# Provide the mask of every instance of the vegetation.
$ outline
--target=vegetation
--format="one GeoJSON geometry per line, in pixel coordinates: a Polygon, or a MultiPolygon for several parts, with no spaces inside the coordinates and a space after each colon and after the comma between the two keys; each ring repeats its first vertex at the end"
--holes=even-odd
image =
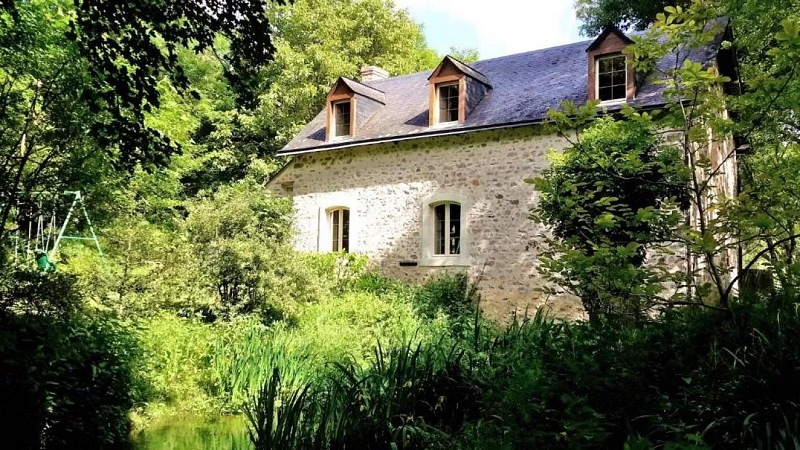
{"type": "MultiPolygon", "coordinates": [[[[448,275],[414,287],[370,273],[365,257],[351,254],[310,255],[291,250],[291,202],[270,194],[265,182],[280,168],[273,153],[319,110],[325,94],[338,75],[356,77],[362,65],[377,64],[397,75],[434,67],[441,58],[426,46],[420,27],[390,0],[210,1],[200,8],[190,2],[159,0],[150,2],[30,0],[0,2],[0,425],[23,448],[121,448],[132,432],[182,420],[244,414],[254,448],[474,449],[489,448],[796,448],[800,439],[800,341],[797,247],[798,97],[798,1],[694,0],[673,4],[596,0],[576,2],[587,33],[609,24],[646,29],[628,51],[638,70],[660,78],[669,105],[662,111],[605,115],[594,105],[565,105],[550,114],[551,125],[573,143],[534,184],[543,200],[532,216],[554,230],[543,265],[554,286],[579,296],[591,321],[564,322],[539,314],[502,326],[481,317],[478,290],[464,274],[448,275]],[[77,243],[62,247],[56,272],[36,272],[20,245],[45,211],[66,212],[59,191],[83,190],[101,235],[105,256],[77,243]],[[667,67],[654,62],[688,54],[720,36],[723,15],[729,17],[738,39],[720,46],[737,50],[743,84],[731,87],[729,76],[698,60],[667,67]],[[751,151],[742,161],[742,193],[737,197],[720,195],[718,174],[708,155],[713,146],[734,133],[751,151]],[[745,275],[728,272],[724,256],[737,247],[744,249],[746,269],[760,268],[768,282],[757,289],[738,289],[745,275]],[[656,259],[675,246],[698,263],[688,273],[668,273],[656,259]],[[662,136],[664,128],[678,131],[676,139],[662,136]]],[[[466,62],[478,58],[474,49],[451,51],[466,62]]],[[[242,446],[242,432],[227,447],[242,446]]]]}
{"type": "Polygon", "coordinates": [[[609,319],[622,322],[635,322],[642,319],[657,303],[668,274],[656,272],[655,267],[645,265],[648,254],[666,247],[689,206],[688,180],[689,172],[679,151],[665,144],[658,134],[652,117],[646,113],[639,114],[631,108],[624,109],[625,121],[617,121],[609,117],[597,119],[594,105],[579,109],[565,103],[565,111],[551,111],[551,117],[559,130],[580,129],[582,120],[592,122],[575,138],[569,138],[572,145],[561,154],[555,155],[553,165],[539,178],[530,181],[543,196],[534,215],[535,219],[551,227],[555,238],[550,241],[550,248],[542,259],[544,271],[548,277],[582,300],[584,308],[592,320],[609,319]]]}

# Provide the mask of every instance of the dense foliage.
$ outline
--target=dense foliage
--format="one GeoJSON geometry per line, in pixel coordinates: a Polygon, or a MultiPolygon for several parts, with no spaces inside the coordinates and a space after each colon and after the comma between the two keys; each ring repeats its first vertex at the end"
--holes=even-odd
{"type": "Polygon", "coordinates": [[[325,379],[300,379],[275,370],[248,411],[255,448],[294,447],[323,448],[406,448],[560,448],[569,449],[668,446],[672,448],[792,448],[800,432],[797,404],[800,394],[792,380],[800,369],[797,338],[800,325],[796,298],[773,298],[768,307],[761,298],[735,306],[736,321],[726,314],[697,308],[670,312],[657,321],[633,328],[604,323],[563,323],[537,315],[499,331],[483,325],[477,347],[470,336],[448,341],[376,347],[371,365],[338,364],[325,379]]]}
{"type": "MultiPolygon", "coordinates": [[[[20,448],[120,448],[130,433],[184,416],[215,417],[246,412],[255,448],[765,448],[795,448],[800,437],[800,396],[795,381],[800,370],[797,265],[798,80],[796,67],[800,49],[798,1],[696,0],[663,10],[664,1],[580,0],[576,7],[588,33],[610,24],[645,29],[629,52],[639,72],[659,77],[669,104],[659,116],[626,110],[618,117],[599,118],[595,106],[565,106],[550,117],[565,137],[577,130],[572,145],[536,184],[543,196],[537,218],[553,228],[552,250],[541,265],[560,285],[581,296],[593,322],[564,323],[540,314],[505,326],[483,320],[477,288],[461,273],[410,286],[368,272],[366,258],[351,254],[308,255],[291,250],[291,203],[268,192],[267,181],[280,167],[273,153],[320,110],[325,94],[338,75],[356,78],[362,65],[380,65],[394,75],[432,68],[441,58],[426,46],[420,27],[390,0],[298,0],[292,4],[254,0],[124,2],[112,1],[0,1],[0,425],[7,436],[17,436],[20,448]],[[61,248],[55,273],[32,272],[24,244],[42,211],[66,212],[60,191],[81,189],[101,235],[105,256],[77,242],[61,248]],[[704,152],[709,143],[733,133],[752,150],[742,162],[742,196],[713,199],[714,172],[704,152]],[[721,16],[729,16],[737,41],[720,44],[738,54],[740,74],[723,74],[697,60],[665,69],[653,62],[676,53],[689,54],[718,36],[721,16]],[[727,273],[719,255],[742,244],[749,269],[762,268],[768,283],[756,296],[737,295],[738,276],[727,273]],[[677,243],[702,264],[686,276],[666,279],[652,262],[656,246],[677,243]],[[692,305],[681,310],[664,303],[664,280],[692,305]],[[688,208],[710,219],[690,228],[681,219],[688,208]],[[661,140],[662,128],[680,131],[677,139],[661,140]]],[[[475,51],[453,49],[454,55],[467,61],[478,58],[475,51]]]]}
{"type": "Polygon", "coordinates": [[[8,436],[13,436],[14,448],[27,449],[51,448],[56,449],[87,448],[114,449],[127,440],[130,429],[128,414],[139,392],[135,365],[140,363],[138,345],[130,329],[110,316],[90,314],[80,308],[75,301],[78,297],[68,277],[44,279],[44,275],[28,272],[3,274],[0,293],[4,306],[13,305],[0,311],[0,428],[8,436]]]}
{"type": "Polygon", "coordinates": [[[689,176],[680,151],[664,143],[651,116],[626,109],[625,120],[618,121],[608,117],[597,119],[592,105],[579,109],[567,104],[564,111],[553,111],[550,116],[560,130],[577,129],[582,116],[591,123],[583,129],[564,152],[554,156],[553,165],[540,177],[530,181],[542,195],[533,217],[551,229],[555,239],[550,240],[550,250],[543,259],[542,267],[548,277],[579,297],[591,319],[610,318],[625,322],[639,321],[653,304],[661,288],[661,279],[652,267],[643,267],[649,252],[668,246],[673,230],[680,222],[689,204],[687,185],[689,176]]]}

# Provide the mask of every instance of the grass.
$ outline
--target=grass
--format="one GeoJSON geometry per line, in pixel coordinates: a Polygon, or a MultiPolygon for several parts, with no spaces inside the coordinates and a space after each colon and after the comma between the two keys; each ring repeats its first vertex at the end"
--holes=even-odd
{"type": "Polygon", "coordinates": [[[178,416],[214,416],[220,413],[240,413],[244,405],[261,392],[263,386],[271,380],[277,368],[283,390],[288,393],[305,383],[322,379],[334,371],[334,363],[347,363],[357,367],[368,365],[372,358],[374,345],[379,340],[389,346],[408,341],[432,343],[448,332],[448,318],[444,314],[425,316],[418,314],[413,304],[411,293],[406,287],[395,286],[379,292],[348,291],[318,303],[303,305],[293,323],[277,323],[266,326],[253,317],[209,324],[195,320],[166,315],[143,319],[139,327],[139,339],[145,351],[144,366],[140,368],[148,401],[139,405],[134,412],[135,429],[141,429],[178,416]]]}

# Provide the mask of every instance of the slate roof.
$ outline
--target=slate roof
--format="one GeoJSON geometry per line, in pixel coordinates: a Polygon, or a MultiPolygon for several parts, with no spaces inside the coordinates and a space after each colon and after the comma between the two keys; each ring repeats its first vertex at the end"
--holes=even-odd
{"type": "MultiPolygon", "coordinates": [[[[358,124],[355,137],[333,142],[325,142],[325,110],[321,112],[277,154],[284,155],[351,147],[379,142],[402,140],[428,136],[461,133],[473,130],[509,126],[517,126],[542,122],[548,110],[557,107],[565,99],[582,105],[588,98],[588,66],[586,50],[595,39],[570,44],[484,60],[469,64],[473,69],[486,77],[492,87],[463,123],[444,127],[430,127],[428,118],[429,100],[428,78],[432,72],[428,71],[363,83],[385,93],[385,105],[380,108],[363,124],[358,124]]],[[[666,102],[662,96],[663,86],[646,79],[638,88],[632,106],[645,109],[661,106],[666,102]]],[[[691,55],[694,61],[709,61],[717,53],[710,46],[698,54],[691,55]]],[[[676,61],[674,55],[658,63],[661,69],[666,69],[676,61]]],[[[607,109],[612,112],[622,106],[612,106],[607,109]]]]}

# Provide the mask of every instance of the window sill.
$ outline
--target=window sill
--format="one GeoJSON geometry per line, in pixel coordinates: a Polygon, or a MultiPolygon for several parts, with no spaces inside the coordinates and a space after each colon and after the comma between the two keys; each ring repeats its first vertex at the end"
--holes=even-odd
{"type": "Polygon", "coordinates": [[[452,128],[460,125],[462,124],[458,121],[452,121],[448,122],[445,122],[437,123],[429,127],[430,128],[435,129],[452,128]]]}
{"type": "Polygon", "coordinates": [[[467,267],[471,266],[468,255],[454,255],[450,256],[436,255],[434,256],[427,256],[420,259],[419,266],[424,267],[467,267]]]}
{"type": "Polygon", "coordinates": [[[349,141],[353,139],[353,135],[344,135],[346,136],[342,136],[332,137],[328,139],[328,142],[336,142],[349,141]]]}
{"type": "Polygon", "coordinates": [[[626,104],[628,103],[628,99],[617,99],[613,100],[601,101],[598,106],[617,106],[621,105],[626,104]]]}

